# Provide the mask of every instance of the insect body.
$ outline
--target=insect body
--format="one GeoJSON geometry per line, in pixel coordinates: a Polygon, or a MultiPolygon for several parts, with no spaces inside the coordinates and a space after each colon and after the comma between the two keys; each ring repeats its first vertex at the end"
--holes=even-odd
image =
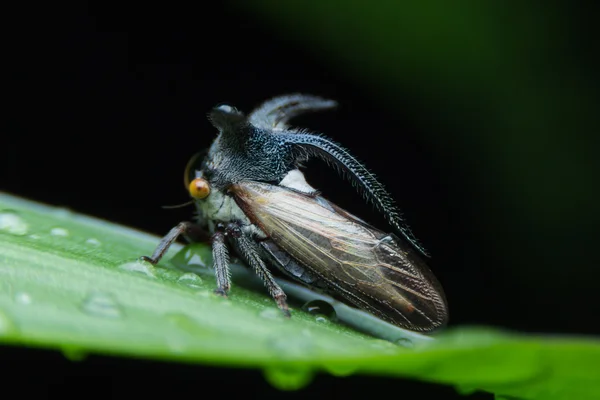
{"type": "Polygon", "coordinates": [[[282,311],[289,316],[286,295],[274,279],[268,267],[275,267],[302,284],[324,291],[398,326],[417,331],[431,331],[444,325],[448,317],[446,300],[442,288],[420,256],[425,254],[403,222],[389,194],[370,172],[345,149],[325,137],[290,128],[289,119],[305,112],[333,108],[337,103],[318,97],[300,94],[277,97],[268,101],[247,116],[230,106],[215,107],[208,116],[220,133],[197,168],[193,161],[189,165],[188,190],[193,198],[198,212],[197,222],[181,222],[162,239],[152,256],[143,258],[156,264],[171,244],[182,234],[192,241],[206,234],[211,238],[218,294],[226,296],[231,286],[228,269],[230,248],[240,255],[262,280],[282,311]],[[372,226],[325,199],[306,181],[298,166],[312,156],[321,158],[349,178],[360,193],[386,217],[393,231],[388,234],[372,226]]]}

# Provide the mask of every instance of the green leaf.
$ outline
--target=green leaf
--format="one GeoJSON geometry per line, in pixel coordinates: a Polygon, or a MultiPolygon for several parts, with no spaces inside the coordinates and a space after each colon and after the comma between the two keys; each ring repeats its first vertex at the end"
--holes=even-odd
{"type": "Polygon", "coordinates": [[[215,283],[210,267],[210,252],[206,245],[175,246],[157,267],[136,260],[152,252],[160,238],[62,209],[42,205],[0,193],[0,343],[60,349],[70,359],[79,360],[89,353],[109,354],[264,369],[265,378],[281,389],[293,390],[308,384],[315,373],[323,371],[342,376],[357,373],[407,377],[426,381],[453,385],[462,393],[485,390],[507,397],[529,399],[598,398],[600,394],[600,343],[597,339],[522,335],[480,327],[450,328],[433,338],[395,328],[361,312],[288,282],[281,281],[292,302],[292,319],[285,319],[258,281],[242,267],[234,266],[234,285],[228,300],[212,294],[215,283]],[[303,311],[301,305],[308,301],[319,305],[322,315],[303,311]],[[364,332],[397,341],[402,346],[369,335],[364,332]]]}

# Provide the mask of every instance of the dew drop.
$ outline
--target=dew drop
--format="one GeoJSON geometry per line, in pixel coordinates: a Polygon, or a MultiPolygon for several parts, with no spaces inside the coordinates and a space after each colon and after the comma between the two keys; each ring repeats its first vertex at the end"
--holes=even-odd
{"type": "Polygon", "coordinates": [[[310,314],[315,316],[316,322],[322,323],[329,322],[333,322],[337,320],[337,316],[335,310],[331,304],[325,301],[321,300],[311,300],[303,305],[302,309],[310,314]]]}
{"type": "Polygon", "coordinates": [[[53,236],[61,237],[65,237],[69,236],[69,232],[67,229],[59,227],[55,227],[50,230],[50,234],[53,236]]]}
{"type": "Polygon", "coordinates": [[[177,279],[177,282],[183,284],[192,288],[201,288],[202,286],[203,281],[197,274],[193,273],[186,273],[182,275],[177,279]]]}
{"type": "Polygon", "coordinates": [[[70,346],[66,346],[61,348],[61,351],[64,357],[71,361],[77,362],[79,361],[83,361],[87,356],[87,355],[86,351],[79,347],[70,346]]]}
{"type": "Polygon", "coordinates": [[[188,346],[185,341],[180,335],[176,335],[168,334],[165,338],[166,343],[170,351],[177,354],[182,354],[186,353],[188,346]]]}
{"type": "Polygon", "coordinates": [[[10,234],[20,236],[28,234],[29,227],[26,221],[20,216],[16,212],[9,210],[5,210],[0,213],[0,230],[10,234]]]}
{"type": "Polygon", "coordinates": [[[350,376],[357,371],[358,367],[350,361],[351,362],[338,361],[340,362],[334,362],[333,364],[329,364],[325,365],[326,370],[331,374],[335,376],[342,377],[350,376]]]}
{"type": "Polygon", "coordinates": [[[479,390],[478,388],[471,385],[464,385],[458,384],[460,385],[455,385],[454,387],[457,392],[458,393],[463,396],[467,396],[475,393],[479,390]]]}
{"type": "Polygon", "coordinates": [[[122,309],[111,294],[96,291],[89,294],[83,301],[81,308],[85,313],[94,316],[109,318],[120,318],[122,315],[122,309]]]}
{"type": "Polygon", "coordinates": [[[412,348],[414,347],[414,344],[410,339],[406,338],[400,338],[395,341],[395,343],[401,347],[412,348]]]}
{"type": "Polygon", "coordinates": [[[372,348],[378,351],[388,354],[397,354],[398,352],[398,346],[397,346],[393,343],[389,341],[381,339],[373,339],[370,344],[372,348]]]}
{"type": "Polygon", "coordinates": [[[14,296],[15,302],[19,303],[20,304],[27,305],[32,303],[32,299],[30,295],[28,293],[24,292],[16,292],[14,296]]]}
{"type": "Polygon", "coordinates": [[[192,270],[200,268],[207,268],[212,265],[212,254],[210,248],[203,244],[190,244],[181,250],[172,258],[172,262],[179,267],[183,269],[192,270]]]}
{"type": "Polygon", "coordinates": [[[198,254],[193,254],[190,258],[187,263],[190,266],[199,266],[205,268],[208,266],[206,264],[198,254]]]}
{"type": "Polygon", "coordinates": [[[100,246],[101,244],[101,243],[98,239],[94,238],[88,238],[85,243],[92,246],[100,246]]]}
{"type": "Polygon", "coordinates": [[[61,218],[68,218],[73,215],[72,209],[71,211],[70,209],[63,207],[56,207],[53,213],[54,215],[55,216],[61,218]]]}
{"type": "Polygon", "coordinates": [[[311,369],[299,367],[283,366],[272,366],[263,370],[263,375],[266,381],[279,390],[290,391],[298,390],[305,387],[312,382],[315,373],[311,369]]]}
{"type": "Polygon", "coordinates": [[[195,337],[201,337],[214,336],[215,332],[212,330],[199,324],[198,322],[189,316],[181,313],[167,313],[166,318],[169,322],[181,330],[195,337]]]}
{"type": "Polygon", "coordinates": [[[156,276],[155,267],[150,263],[146,261],[140,260],[129,262],[125,263],[118,266],[119,269],[126,271],[145,275],[149,277],[155,278],[156,276]]]}
{"type": "Polygon", "coordinates": [[[154,269],[157,275],[161,278],[165,280],[173,281],[177,281],[181,274],[180,272],[175,271],[171,269],[161,268],[159,267],[154,269]]]}
{"type": "Polygon", "coordinates": [[[266,345],[271,352],[274,358],[281,360],[298,359],[310,359],[314,357],[318,350],[313,337],[304,335],[279,335],[268,337],[266,345]]]}
{"type": "Polygon", "coordinates": [[[0,311],[0,336],[17,336],[19,333],[17,326],[10,317],[1,310],[0,311]]]}
{"type": "Polygon", "coordinates": [[[281,320],[285,319],[283,314],[279,309],[275,308],[266,308],[261,311],[260,310],[259,316],[266,319],[273,320],[281,320]]]}

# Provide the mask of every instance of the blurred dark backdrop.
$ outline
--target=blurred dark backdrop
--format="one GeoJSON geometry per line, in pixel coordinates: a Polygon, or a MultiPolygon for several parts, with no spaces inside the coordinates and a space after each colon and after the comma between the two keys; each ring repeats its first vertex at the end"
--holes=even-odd
{"type": "MultiPolygon", "coordinates": [[[[340,102],[338,111],[301,117],[294,123],[325,134],[346,146],[378,175],[397,200],[410,226],[432,256],[429,264],[445,288],[451,311],[451,325],[484,324],[530,332],[599,334],[597,288],[600,275],[596,240],[600,237],[598,133],[599,78],[594,20],[595,11],[569,3],[547,2],[543,7],[524,2],[509,6],[500,1],[474,5],[462,0],[451,8],[432,0],[410,6],[383,3],[376,8],[357,2],[273,2],[265,0],[252,3],[217,2],[204,6],[98,3],[22,7],[13,14],[3,58],[10,70],[5,75],[5,124],[2,131],[1,190],[163,235],[177,222],[191,218],[191,208],[165,210],[160,207],[188,201],[182,180],[185,164],[194,153],[208,146],[216,133],[205,117],[212,106],[225,101],[247,112],[271,96],[300,91],[332,98],[340,102]]],[[[3,348],[2,354],[14,363],[38,363],[34,378],[47,383],[72,382],[93,374],[112,377],[114,394],[152,390],[156,387],[132,388],[122,375],[144,373],[143,379],[168,388],[172,382],[189,393],[202,384],[227,385],[228,378],[263,395],[278,393],[261,381],[259,373],[98,358],[74,364],[53,353],[3,348]]],[[[441,398],[452,398],[452,389],[384,379],[320,377],[312,388],[289,396],[335,394],[341,398],[361,390],[372,392],[382,386],[397,393],[435,393],[441,398]]],[[[382,222],[345,182],[319,162],[308,163],[308,180],[334,202],[374,222],[382,222]]]]}

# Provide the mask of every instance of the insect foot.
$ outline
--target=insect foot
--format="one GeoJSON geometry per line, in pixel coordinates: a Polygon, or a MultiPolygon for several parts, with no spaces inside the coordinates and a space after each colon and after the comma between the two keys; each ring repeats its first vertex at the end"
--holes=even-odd
{"type": "Polygon", "coordinates": [[[280,310],[281,310],[285,317],[290,318],[291,318],[291,314],[288,307],[286,299],[287,299],[286,294],[282,293],[273,296],[280,310]]]}
{"type": "Polygon", "coordinates": [[[158,262],[157,261],[150,257],[146,256],[141,256],[140,258],[139,256],[139,261],[142,261],[152,263],[150,264],[154,265],[158,262]]]}

